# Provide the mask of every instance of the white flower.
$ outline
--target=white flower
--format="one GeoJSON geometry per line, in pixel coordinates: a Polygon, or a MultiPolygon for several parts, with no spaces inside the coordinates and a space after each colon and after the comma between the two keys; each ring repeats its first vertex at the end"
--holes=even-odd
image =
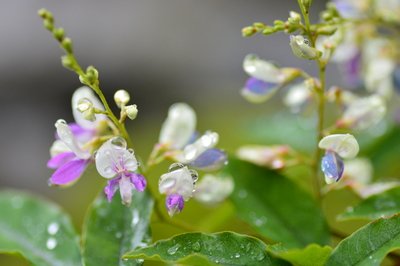
{"type": "Polygon", "coordinates": [[[336,153],[341,157],[346,159],[350,159],[355,157],[358,154],[359,150],[359,146],[357,141],[352,134],[334,134],[324,137],[319,143],[319,148],[324,149],[328,151],[332,151],[336,153]]]}
{"type": "Polygon", "coordinates": [[[181,149],[188,143],[192,136],[195,131],[196,123],[196,115],[193,109],[188,105],[184,103],[176,103],[169,108],[168,116],[162,126],[159,138],[159,143],[167,145],[173,149],[181,149]]]}
{"type": "Polygon", "coordinates": [[[233,191],[234,187],[234,183],[231,177],[219,177],[214,175],[206,174],[196,186],[196,190],[194,194],[194,198],[199,201],[206,204],[215,204],[221,202],[227,198],[233,191]]]}
{"type": "Polygon", "coordinates": [[[338,122],[338,125],[342,125],[358,130],[364,130],[369,128],[375,125],[382,120],[386,112],[386,105],[382,97],[378,95],[371,95],[371,96],[358,99],[352,102],[347,108],[344,113],[342,117],[338,122]]]}
{"type": "Polygon", "coordinates": [[[250,54],[245,57],[243,64],[243,68],[248,75],[257,79],[270,83],[280,83],[284,81],[285,77],[284,73],[277,66],[270,62],[261,59],[256,55],[250,54]]]}
{"type": "Polygon", "coordinates": [[[290,108],[292,112],[299,112],[302,106],[312,97],[312,93],[306,81],[302,82],[292,86],[291,86],[288,91],[283,100],[284,104],[290,108]]]}

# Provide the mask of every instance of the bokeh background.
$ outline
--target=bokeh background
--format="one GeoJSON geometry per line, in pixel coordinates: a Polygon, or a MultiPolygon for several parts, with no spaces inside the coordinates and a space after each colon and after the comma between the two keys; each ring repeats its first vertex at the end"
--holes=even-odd
{"type": "MultiPolygon", "coordinates": [[[[288,35],[280,34],[269,37],[260,36],[249,38],[241,37],[241,28],[257,21],[269,23],[276,19],[287,19],[289,9],[297,10],[297,2],[293,0],[253,0],[249,1],[231,0],[120,0],[116,1],[96,0],[45,1],[41,0],[1,0],[0,5],[0,166],[0,188],[13,188],[26,190],[57,202],[70,214],[79,232],[85,210],[104,184],[94,173],[93,167],[74,187],[63,189],[47,187],[47,180],[52,173],[46,166],[54,133],[54,123],[59,117],[72,122],[70,99],[73,91],[81,85],[75,74],[63,68],[60,62],[61,51],[56,42],[42,26],[37,10],[44,7],[53,12],[56,19],[56,24],[63,27],[74,42],[76,55],[82,66],[94,65],[100,72],[101,87],[110,101],[116,88],[130,91],[133,103],[138,105],[139,117],[127,125],[135,144],[136,153],[146,158],[157,140],[160,127],[171,104],[182,101],[189,103],[197,111],[200,131],[211,129],[220,133],[220,146],[232,152],[240,145],[262,141],[249,132],[248,123],[264,117],[269,117],[283,108],[279,96],[263,105],[253,105],[245,101],[239,93],[247,77],[242,68],[242,60],[248,53],[255,53],[264,58],[272,60],[283,66],[302,67],[311,73],[315,73],[313,62],[299,60],[291,54],[288,35]]],[[[318,0],[313,3],[312,13],[315,21],[327,1],[318,0]]],[[[330,67],[328,77],[337,84],[340,79],[336,67],[330,67]]]]}

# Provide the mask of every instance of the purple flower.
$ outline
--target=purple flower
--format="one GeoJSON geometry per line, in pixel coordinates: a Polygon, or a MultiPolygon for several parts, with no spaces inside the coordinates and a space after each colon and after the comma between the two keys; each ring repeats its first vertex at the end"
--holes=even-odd
{"type": "Polygon", "coordinates": [[[83,98],[90,100],[96,108],[102,110],[103,108],[100,102],[88,87],[81,87],[75,91],[72,97],[72,107],[73,113],[76,123],[67,124],[64,120],[58,120],[55,125],[57,132],[55,141],[50,150],[51,158],[47,164],[48,167],[56,170],[52,175],[49,181],[49,185],[69,185],[78,179],[82,174],[91,160],[91,156],[90,151],[91,147],[90,143],[97,135],[97,129],[106,119],[105,115],[99,115],[96,121],[87,121],[77,109],[79,100],[83,98]]]}
{"type": "Polygon", "coordinates": [[[147,183],[144,176],[134,172],[138,169],[138,164],[136,159],[132,150],[128,150],[126,142],[122,137],[115,137],[103,143],[103,144],[96,153],[95,160],[97,170],[101,176],[110,179],[104,190],[108,200],[111,201],[118,188],[119,188],[122,201],[123,204],[129,206],[131,203],[132,194],[134,189],[141,192],[145,189],[147,183]]]}
{"type": "Polygon", "coordinates": [[[184,206],[184,200],[182,196],[178,194],[171,194],[167,196],[166,201],[166,207],[169,215],[172,216],[177,213],[180,213],[182,210],[184,206]]]}

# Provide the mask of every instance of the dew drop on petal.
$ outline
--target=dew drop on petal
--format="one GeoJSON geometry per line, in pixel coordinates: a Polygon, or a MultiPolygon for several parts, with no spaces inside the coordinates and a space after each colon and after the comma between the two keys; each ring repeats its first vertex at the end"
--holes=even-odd
{"type": "Polygon", "coordinates": [[[49,224],[47,228],[47,232],[51,235],[54,235],[58,232],[59,228],[59,224],[57,222],[53,222],[49,224]]]}
{"type": "Polygon", "coordinates": [[[117,136],[119,137],[115,137],[111,139],[111,143],[115,148],[120,149],[125,149],[127,148],[127,144],[124,138],[117,136]]]}
{"type": "Polygon", "coordinates": [[[173,172],[174,171],[182,168],[186,166],[185,165],[181,163],[175,163],[171,164],[168,170],[169,172],[173,172]]]}
{"type": "Polygon", "coordinates": [[[55,248],[56,248],[57,244],[57,240],[55,238],[49,237],[51,238],[47,239],[46,245],[47,249],[52,250],[55,248]]]}

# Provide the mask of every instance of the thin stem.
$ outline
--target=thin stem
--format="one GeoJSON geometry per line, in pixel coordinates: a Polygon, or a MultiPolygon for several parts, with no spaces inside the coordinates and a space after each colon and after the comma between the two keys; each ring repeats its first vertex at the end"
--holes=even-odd
{"type": "MultiPolygon", "coordinates": [[[[317,130],[316,149],[315,149],[313,165],[314,181],[315,194],[319,202],[321,202],[321,184],[319,170],[319,163],[321,156],[321,151],[318,147],[319,141],[323,138],[324,128],[325,99],[324,95],[325,91],[325,77],[326,63],[319,59],[318,58],[317,65],[319,70],[319,74],[320,86],[317,86],[316,90],[318,106],[317,111],[318,113],[317,130]]],[[[303,7],[301,0],[297,0],[303,17],[305,22],[306,33],[310,41],[311,47],[315,48],[315,42],[317,37],[310,31],[310,25],[309,14],[303,7]]]]}

